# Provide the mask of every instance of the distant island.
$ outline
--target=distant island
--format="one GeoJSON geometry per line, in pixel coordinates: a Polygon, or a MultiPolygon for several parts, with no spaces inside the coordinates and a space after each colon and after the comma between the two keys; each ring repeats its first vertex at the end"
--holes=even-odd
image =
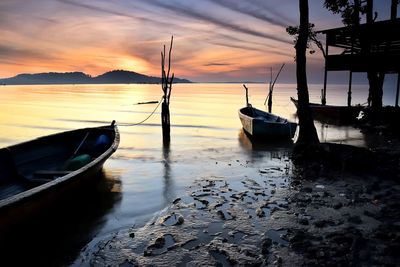
{"type": "MultiPolygon", "coordinates": [[[[55,72],[31,74],[20,74],[10,78],[0,79],[0,85],[23,85],[46,84],[120,84],[140,83],[155,84],[161,83],[161,78],[159,77],[149,76],[131,71],[119,70],[113,70],[95,77],[89,75],[82,72],[73,72],[59,73],[55,72]]],[[[174,83],[192,83],[188,80],[174,77],[174,83]]]]}

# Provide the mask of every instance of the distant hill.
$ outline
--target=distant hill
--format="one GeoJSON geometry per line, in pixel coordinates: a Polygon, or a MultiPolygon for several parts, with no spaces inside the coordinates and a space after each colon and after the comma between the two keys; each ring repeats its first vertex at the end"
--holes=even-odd
{"type": "Polygon", "coordinates": [[[115,70],[113,71],[107,72],[92,79],[96,83],[107,83],[105,84],[112,83],[160,83],[160,78],[158,77],[149,76],[134,72],[128,71],[119,70],[115,70]]]}
{"type": "MultiPolygon", "coordinates": [[[[130,71],[118,70],[114,70],[95,77],[91,76],[82,72],[75,72],[59,73],[55,72],[31,74],[20,74],[10,78],[0,79],[0,84],[13,85],[49,84],[96,84],[139,83],[143,83],[156,84],[161,82],[161,78],[150,76],[130,71]]],[[[190,83],[192,82],[186,79],[174,78],[174,83],[190,83]]]]}

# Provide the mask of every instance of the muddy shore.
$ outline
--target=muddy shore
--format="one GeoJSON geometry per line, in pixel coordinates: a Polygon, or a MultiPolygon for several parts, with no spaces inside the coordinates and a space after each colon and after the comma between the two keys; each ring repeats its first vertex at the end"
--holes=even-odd
{"type": "MultiPolygon", "coordinates": [[[[281,166],[269,166],[259,169],[257,175],[234,181],[228,177],[206,177],[198,180],[187,190],[187,194],[176,199],[143,227],[127,229],[113,234],[104,239],[88,245],[74,265],[111,266],[265,266],[395,266],[400,263],[400,201],[399,166],[378,168],[352,168],[342,165],[338,168],[293,163],[291,154],[281,159],[281,166]]],[[[400,164],[397,156],[400,150],[398,140],[386,141],[373,148],[374,157],[383,161],[388,158],[380,156],[390,154],[391,164],[400,164]]],[[[251,162],[237,162],[244,168],[251,168],[251,162]]],[[[360,162],[360,166],[366,163],[360,162]]]]}

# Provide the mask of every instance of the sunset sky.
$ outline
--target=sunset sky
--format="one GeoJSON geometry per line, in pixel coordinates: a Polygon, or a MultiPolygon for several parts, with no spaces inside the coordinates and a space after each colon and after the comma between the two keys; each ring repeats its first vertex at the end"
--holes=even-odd
{"type": "MultiPolygon", "coordinates": [[[[287,64],[281,78],[286,81],[294,81],[294,57],[293,38],[285,32],[286,25],[298,25],[298,0],[292,0],[146,0],[0,0],[0,77],[5,78],[21,73],[82,71],[94,76],[115,69],[121,69],[134,71],[149,75],[160,76],[160,54],[163,44],[168,44],[171,36],[174,35],[173,62],[173,71],[176,76],[199,82],[206,81],[266,81],[269,66],[278,69],[283,62],[287,64]]],[[[318,30],[342,26],[339,15],[333,15],[323,8],[322,1],[310,0],[310,21],[315,23],[318,30]]],[[[310,81],[318,82],[322,80],[323,59],[320,52],[308,57],[310,81]]],[[[390,0],[375,1],[375,10],[379,12],[378,20],[386,20],[390,9],[390,0]]]]}

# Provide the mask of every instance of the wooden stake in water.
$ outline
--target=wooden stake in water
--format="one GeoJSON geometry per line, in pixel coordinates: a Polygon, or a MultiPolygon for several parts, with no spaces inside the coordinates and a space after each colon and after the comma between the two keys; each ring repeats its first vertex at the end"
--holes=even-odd
{"type": "Polygon", "coordinates": [[[166,55],[165,44],[164,47],[163,52],[161,52],[162,84],[163,95],[163,99],[161,117],[163,137],[164,144],[170,142],[170,115],[169,106],[173,80],[175,75],[172,72],[172,76],[170,79],[171,60],[171,56],[173,41],[173,36],[172,36],[169,50],[168,61],[168,68],[166,73],[165,68],[165,53],[166,55]]]}
{"type": "Polygon", "coordinates": [[[246,107],[250,107],[252,105],[249,104],[248,97],[248,89],[245,84],[242,85],[244,86],[246,93],[246,107]]]}
{"type": "Polygon", "coordinates": [[[285,65],[286,64],[282,64],[282,65],[273,82],[272,81],[272,68],[270,68],[270,78],[269,87],[269,91],[268,95],[265,100],[264,105],[268,102],[268,112],[271,113],[272,111],[272,100],[273,90],[276,82],[282,70],[285,65]]]}

